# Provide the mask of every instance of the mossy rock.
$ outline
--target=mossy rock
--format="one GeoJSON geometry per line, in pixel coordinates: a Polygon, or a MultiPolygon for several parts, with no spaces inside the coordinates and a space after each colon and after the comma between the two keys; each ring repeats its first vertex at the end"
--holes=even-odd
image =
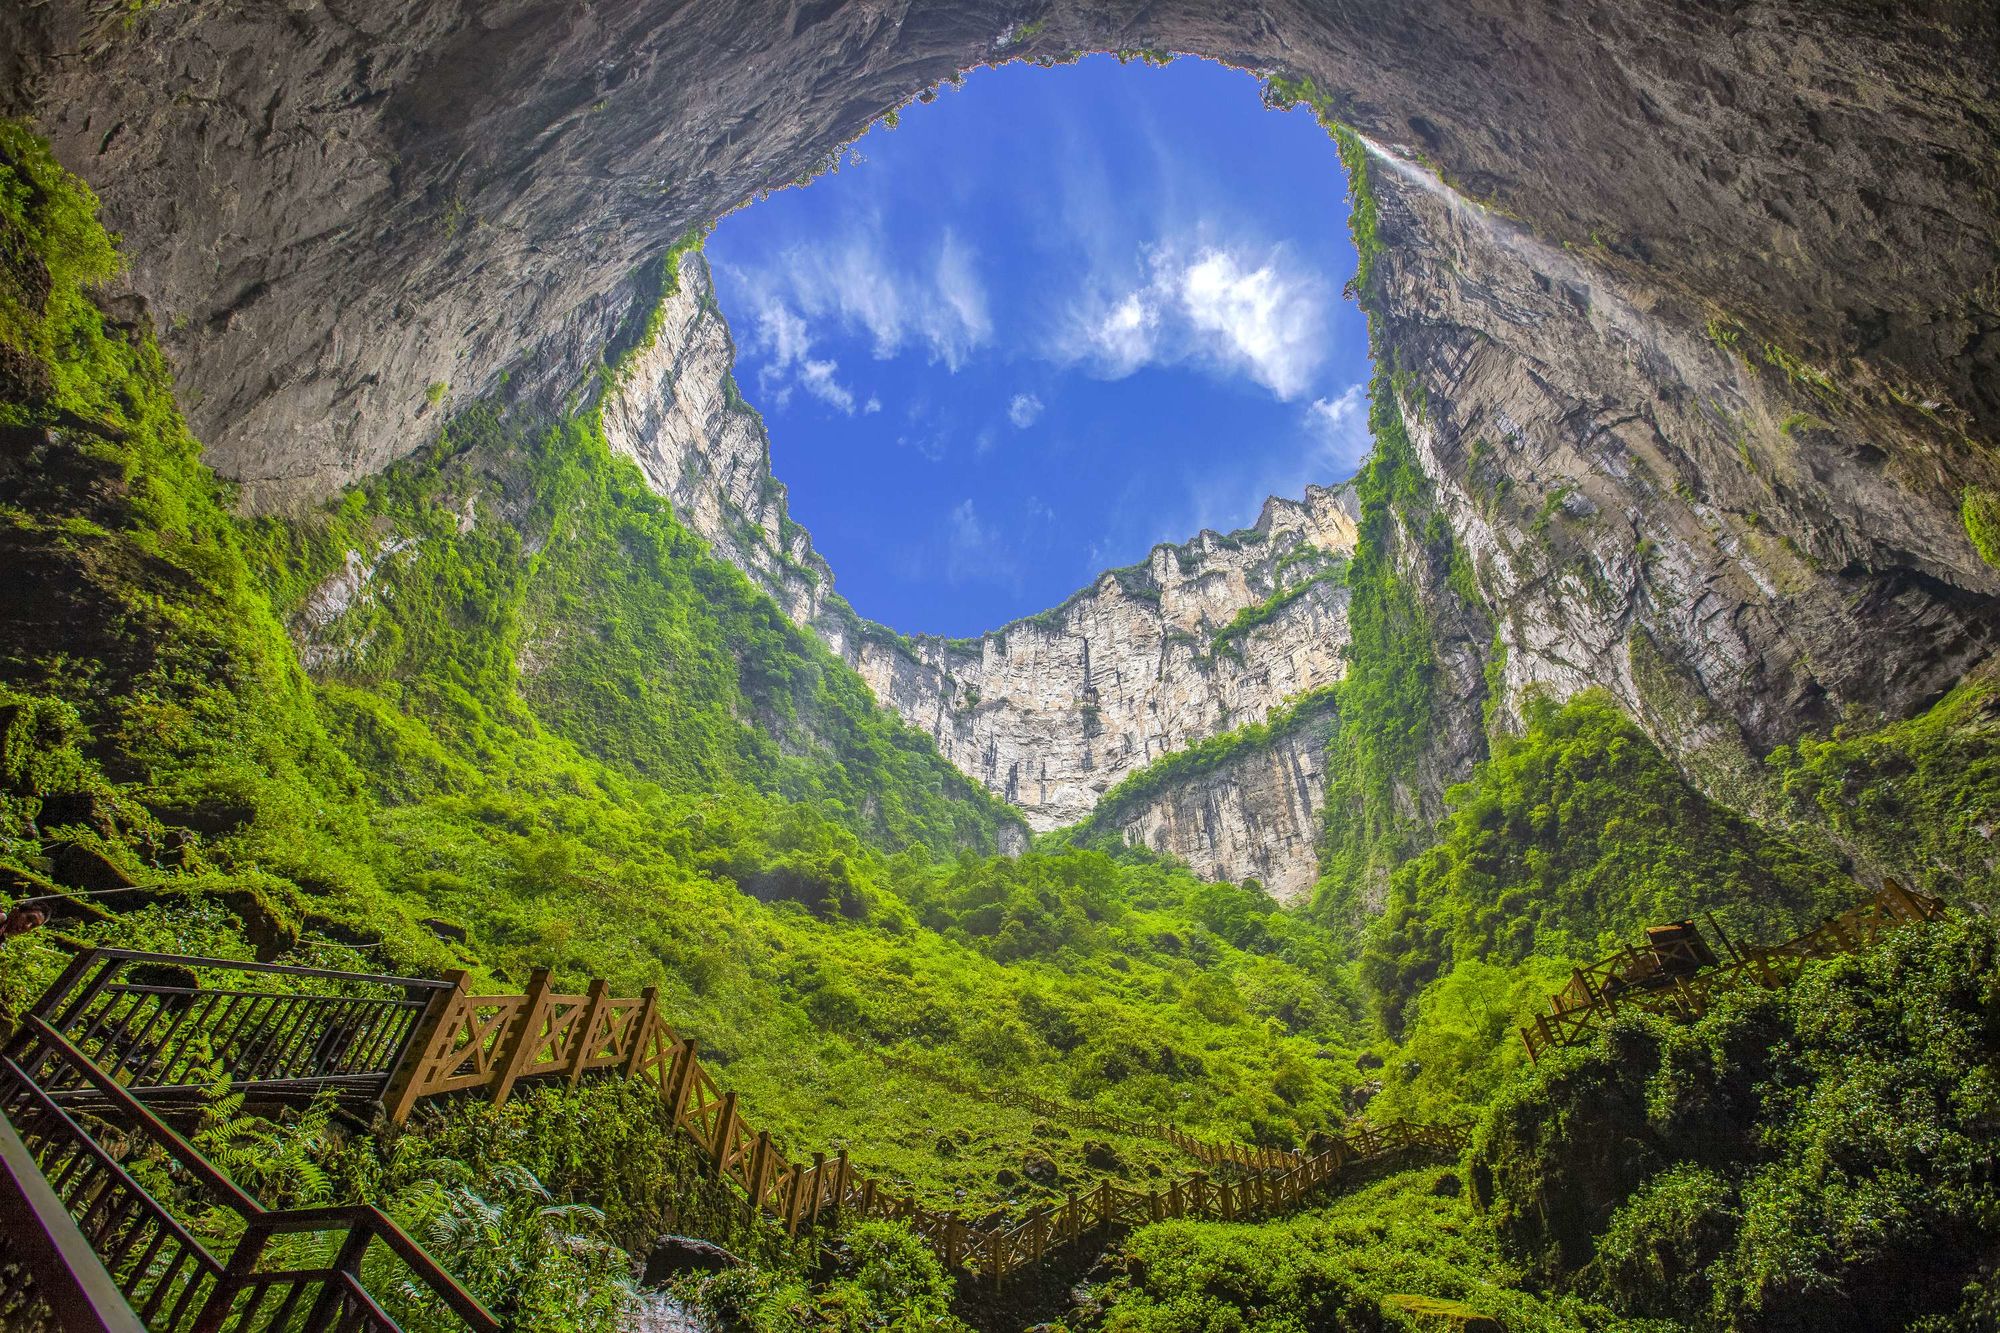
{"type": "Polygon", "coordinates": [[[1505,1327],[1499,1320],[1462,1302],[1415,1294],[1393,1294],[1383,1297],[1384,1311],[1405,1326],[1440,1333],[1505,1333],[1505,1327]]]}
{"type": "Polygon", "coordinates": [[[2000,496],[1981,488],[1969,487],[1963,493],[1961,516],[1968,537],[1978,554],[1989,564],[2000,567],[2000,496]]]}

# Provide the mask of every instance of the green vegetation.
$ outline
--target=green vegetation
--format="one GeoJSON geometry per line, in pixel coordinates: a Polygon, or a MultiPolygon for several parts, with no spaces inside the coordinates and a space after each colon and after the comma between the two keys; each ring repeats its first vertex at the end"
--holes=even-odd
{"type": "Polygon", "coordinates": [[[1407,794],[1435,717],[1432,695],[1436,666],[1432,621],[1412,586],[1404,563],[1424,562],[1448,577],[1453,557],[1449,537],[1435,524],[1429,485],[1422,477],[1406,432],[1393,378],[1378,367],[1371,400],[1371,425],[1376,447],[1354,482],[1362,510],[1356,549],[1346,574],[1349,589],[1350,669],[1340,686],[1341,731],[1328,756],[1328,800],[1315,911],[1338,926],[1353,930],[1362,916],[1361,901],[1395,861],[1414,847],[1420,829],[1407,794]]]}
{"type": "MultiPolygon", "coordinates": [[[[1868,956],[1818,964],[1795,992],[1734,994],[1698,1024],[1627,1018],[1597,1042],[1527,1065],[1513,1030],[1580,961],[1652,923],[1721,908],[1733,933],[1766,940],[1856,896],[1841,865],[1701,796],[1605,697],[1522,703],[1522,734],[1498,739],[1432,827],[1419,764],[1460,701],[1438,698],[1442,635],[1488,637],[1472,568],[1437,512],[1405,427],[1422,400],[1385,354],[1370,414],[1379,447],[1358,479],[1361,539],[1346,569],[1354,652],[1344,682],[1127,778],[1088,823],[1012,860],[992,855],[1013,817],[873,703],[863,683],[689,533],[605,443],[593,405],[550,421],[467,407],[410,459],[304,516],[245,520],[200,462],[151,339],[106,320],[89,293],[118,268],[87,193],[20,127],[0,122],[0,536],[11,635],[0,647],[0,898],[101,887],[128,891],[0,945],[0,1017],[16,1015],[76,947],[95,944],[418,973],[468,967],[480,989],[508,990],[541,964],[567,989],[594,974],[626,994],[647,985],[786,1152],[846,1148],[865,1171],[975,1217],[1020,1216],[1106,1174],[1136,1184],[1187,1168],[1165,1144],[1057,1125],[879,1064],[888,1051],[978,1086],[1011,1086],[1212,1136],[1298,1146],[1365,1106],[1378,1121],[1484,1116],[1468,1163],[1402,1170],[1305,1214],[1255,1225],[1177,1223],[1137,1229],[1064,1320],[1071,1330],[1424,1329],[1484,1315],[1513,1330],[1740,1328],[1976,1327],[1993,1322],[2000,939],[1984,920],[1912,929],[1868,956]],[[1288,913],[1252,887],[1210,883],[1106,835],[1124,809],[1284,738],[1326,735],[1330,798],[1316,910],[1288,913]]],[[[726,1328],[956,1328],[983,1308],[906,1229],[878,1222],[791,1242],[710,1181],[644,1089],[609,1081],[530,1089],[504,1107],[441,1103],[396,1134],[362,1134],[321,1105],[269,1124],[217,1083],[198,1131],[202,1146],[273,1204],[365,1198],[387,1208],[519,1330],[605,1330],[625,1316],[633,1258],[664,1230],[711,1236],[750,1262],[678,1290],[726,1328]]],[[[1991,817],[2000,806],[2000,694],[1977,673],[1920,717],[1800,740],[1765,760],[1778,816],[1826,827],[1853,861],[1980,906],[1996,902],[1991,817]]],[[[1348,134],[1366,291],[1378,252],[1362,146],[1348,134]]],[[[599,384],[614,384],[659,328],[643,320],[608,352],[599,384]]],[[[173,1199],[172,1173],[136,1150],[128,1167],[173,1199]]],[[[1116,575],[1134,597],[1152,587],[1139,566],[1116,575]]],[[[1993,516],[1966,499],[1974,544],[1993,516]]]]}
{"type": "Polygon", "coordinates": [[[1538,1296],[1522,1290],[1522,1271],[1500,1258],[1491,1231],[1472,1209],[1456,1170],[1431,1168],[1399,1173],[1313,1213],[1270,1223],[1234,1225],[1176,1222],[1142,1228],[1124,1247],[1118,1276],[1089,1291],[1070,1329],[1118,1333],[1308,1333],[1318,1330],[1384,1333],[1457,1327],[1437,1316],[1485,1315],[1512,1333],[1579,1333],[1608,1327],[1608,1311],[1574,1298],[1538,1296]]]}
{"type": "Polygon", "coordinates": [[[1436,844],[1395,870],[1384,910],[1371,930],[1361,967],[1392,1031],[1402,1031],[1405,1008],[1427,982],[1464,958],[1516,962],[1532,956],[1588,961],[1630,939],[1647,924],[1684,918],[1696,906],[1724,910],[1728,926],[1749,939],[1781,938],[1815,917],[1840,909],[1853,894],[1853,885],[1834,865],[1806,854],[1702,797],[1606,697],[1585,694],[1558,709],[1544,700],[1527,700],[1525,733],[1495,739],[1490,759],[1472,781],[1453,789],[1436,844]]]}
{"type": "Polygon", "coordinates": [[[1772,751],[1765,764],[1801,817],[1825,824],[1858,861],[1929,891],[1989,909],[2000,903],[2000,862],[1993,853],[1993,812],[2000,809],[2000,680],[1990,666],[1969,676],[1930,709],[1907,720],[1872,727],[1856,722],[1772,751]]]}
{"type": "Polygon", "coordinates": [[[1961,518],[1968,537],[1977,553],[1989,564],[2000,568],[2000,497],[1989,491],[1975,487],[1967,487],[1964,492],[1961,507],[1961,518]]]}
{"type": "Polygon", "coordinates": [[[1900,932],[1874,953],[1814,963],[1799,986],[1783,993],[1744,988],[1689,1026],[1628,1014],[1594,1045],[1559,1052],[1499,1095],[1470,1153],[1472,1186],[1506,1253],[1540,1282],[1606,1300],[1628,1316],[1669,1320],[1693,1329],[1989,1328],[1997,1310],[1991,1243],[2000,1201],[1991,1152],[2000,1124],[2000,1061],[1992,1021],[2000,994],[2000,933],[1989,920],[1962,920],[1900,932]]]}

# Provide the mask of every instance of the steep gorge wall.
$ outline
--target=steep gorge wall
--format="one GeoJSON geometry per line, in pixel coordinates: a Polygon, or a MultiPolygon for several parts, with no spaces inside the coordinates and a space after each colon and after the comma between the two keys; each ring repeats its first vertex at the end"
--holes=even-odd
{"type": "MultiPolygon", "coordinates": [[[[1337,576],[1355,537],[1352,492],[1313,488],[1301,502],[1272,498],[1253,529],[1157,547],[1143,564],[1108,572],[1057,608],[972,639],[906,638],[860,617],[835,593],[831,569],[787,513],[785,489],[770,473],[769,442],[761,421],[733,388],[734,347],[700,255],[689,255],[662,309],[657,340],[637,355],[604,408],[605,435],[711,546],[768,590],[795,622],[811,628],[863,676],[883,704],[932,737],[948,760],[1024,812],[1041,831],[1080,821],[1120,780],[1189,745],[1263,719],[1290,699],[1336,682],[1344,670],[1346,591],[1337,576]]],[[[1260,876],[1295,893],[1312,883],[1316,805],[1307,779],[1297,795],[1258,813],[1205,823],[1162,816],[1134,834],[1218,877],[1260,876]]],[[[1237,784],[1211,774],[1204,799],[1239,812],[1264,806],[1270,779],[1260,768],[1237,784]]],[[[1317,771],[1319,760],[1300,757],[1286,772],[1317,771]]]]}
{"type": "MultiPolygon", "coordinates": [[[[1608,688],[1672,754],[1735,802],[1757,804],[1755,754],[1846,716],[1885,717],[1936,697],[2000,645],[2000,573],[1977,554],[1957,512],[1955,473],[1982,465],[1976,446],[1944,438],[1912,450],[1927,425],[1922,404],[1872,403],[1855,385],[1659,291],[1638,288],[1444,188],[1411,165],[1377,151],[1369,168],[1383,248],[1368,293],[1380,345],[1392,349],[1401,405],[1419,463],[1498,623],[1494,644],[1472,645],[1495,666],[1501,705],[1530,687],[1560,698],[1590,687],[1608,688]]],[[[1434,612],[1450,615],[1459,593],[1414,568],[1434,612]]]]}

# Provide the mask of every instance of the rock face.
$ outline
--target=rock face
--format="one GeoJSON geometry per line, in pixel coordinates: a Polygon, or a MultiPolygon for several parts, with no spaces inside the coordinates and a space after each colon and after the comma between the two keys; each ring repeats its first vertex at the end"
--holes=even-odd
{"type": "MultiPolygon", "coordinates": [[[[1130,47],[1184,51],[1314,81],[1338,115],[1376,144],[1385,256],[1367,285],[1380,349],[1393,356],[1421,462],[1498,618],[1508,687],[1612,688],[1689,767],[1718,785],[1754,787],[1756,751],[1848,711],[1910,713],[1996,645],[2000,573],[1974,555],[1958,512],[1968,489],[2000,495],[2000,166],[1990,109],[2000,102],[2000,9],[1978,0],[1897,9],[1853,0],[1413,0],[1369,7],[1304,0],[1081,0],[1010,8],[956,0],[604,0],[588,5],[472,0],[119,7],[55,0],[0,8],[0,109],[27,114],[101,193],[213,463],[264,507],[320,496],[423,443],[449,403],[496,391],[554,402],[584,383],[606,341],[637,323],[638,270],[688,228],[810,172],[884,110],[978,62],[1130,47]]],[[[966,768],[1051,823],[1084,811],[1113,777],[1255,712],[1329,667],[1288,659],[1273,634],[1243,671],[1199,665],[1218,618],[1279,588],[1278,560],[1209,536],[1108,579],[1053,613],[968,643],[902,643],[846,615],[721,400],[704,466],[760,539],[738,534],[774,589],[966,768]]],[[[1450,642],[1440,689],[1449,740],[1428,761],[1424,805],[1478,753],[1479,622],[1434,568],[1411,566],[1450,642]]],[[[1267,512],[1261,546],[1337,543],[1338,496],[1267,512]]],[[[1337,639],[1341,607],[1321,588],[1296,602],[1306,632],[1337,639]]]]}
{"type": "MultiPolygon", "coordinates": [[[[688,524],[860,672],[882,703],[934,738],[947,760],[1023,811],[1032,827],[1042,831],[1083,820],[1118,781],[1196,742],[1264,719],[1289,699],[1337,682],[1344,669],[1346,591],[1337,576],[1353,546],[1355,509],[1351,490],[1311,489],[1303,501],[1270,500],[1254,528],[1227,535],[1204,532],[1185,545],[1156,547],[1145,563],[1109,572],[1056,608],[973,639],[906,638],[861,618],[834,591],[831,570],[787,513],[785,489],[770,474],[769,443],[760,419],[734,391],[732,344],[701,257],[690,255],[663,307],[659,335],[605,402],[604,427],[611,448],[631,458],[688,524]]],[[[1240,783],[1215,774],[1195,799],[1223,815],[1181,815],[1171,804],[1132,824],[1131,834],[1218,877],[1258,876],[1296,891],[1312,883],[1318,760],[1301,739],[1273,771],[1246,772],[1240,783]]]]}
{"type": "Polygon", "coordinates": [[[32,115],[66,162],[99,188],[180,377],[183,401],[215,464],[261,506],[324,494],[418,446],[433,423],[433,385],[459,401],[494,391],[512,362],[551,369],[509,391],[559,395],[573,387],[633,300],[633,272],[687,229],[804,175],[894,105],[978,62],[1136,48],[1185,52],[1313,79],[1362,133],[1426,161],[1549,240],[1590,247],[1586,263],[1703,316],[1718,312],[1877,396],[1891,388],[1939,403],[1940,429],[1993,444],[2000,433],[2000,345],[1993,204],[2000,165],[1992,143],[2000,12],[1981,0],[1894,9],[1853,0],[1768,0],[1699,6],[1652,0],[1412,0],[1390,6],[1328,6],[1315,0],[1080,0],[1009,7],[966,0],[604,0],[584,6],[509,0],[117,6],[56,0],[0,8],[0,111],[32,115]]]}
{"type": "Polygon", "coordinates": [[[1270,729],[1269,736],[1234,745],[1219,762],[1176,772],[1171,764],[1159,784],[1132,798],[1110,797],[1092,814],[1092,825],[1116,829],[1128,843],[1175,856],[1205,879],[1239,881],[1254,878],[1279,902],[1298,904],[1310,896],[1320,873],[1316,844],[1326,797],[1326,749],[1338,723],[1329,701],[1302,711],[1302,716],[1270,729]]]}
{"type": "MultiPolygon", "coordinates": [[[[1496,616],[1506,695],[1534,686],[1559,698],[1593,685],[1608,688],[1689,768],[1747,778],[1749,757],[1855,709],[1874,717],[1934,698],[2000,645],[2000,574],[1974,551],[1954,507],[1953,472],[1975,465],[1964,442],[1912,449],[1925,409],[1919,404],[1868,405],[1856,387],[1717,317],[1705,324],[1668,294],[1634,287],[1447,190],[1408,164],[1378,153],[1372,167],[1388,251],[1374,276],[1379,337],[1396,351],[1404,415],[1422,466],[1496,616]]],[[[1437,615],[1449,615],[1457,596],[1431,578],[1427,595],[1437,615]]]]}

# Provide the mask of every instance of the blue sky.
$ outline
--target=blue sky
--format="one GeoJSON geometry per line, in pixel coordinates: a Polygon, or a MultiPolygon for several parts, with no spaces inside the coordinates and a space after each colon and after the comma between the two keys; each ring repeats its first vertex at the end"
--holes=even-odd
{"type": "Polygon", "coordinates": [[[1356,267],[1336,150],[1307,112],[1268,112],[1250,75],[1185,58],[1164,69],[1102,56],[1052,70],[1020,64],[976,72],[856,143],[838,171],[734,213],[717,226],[705,247],[739,348],[738,381],[769,426],[774,468],[848,598],[862,614],[904,631],[970,635],[1055,604],[1105,568],[1140,560],[1156,542],[1252,524],[1265,497],[1349,477],[1366,451],[1366,322],[1341,289],[1356,267]]]}

